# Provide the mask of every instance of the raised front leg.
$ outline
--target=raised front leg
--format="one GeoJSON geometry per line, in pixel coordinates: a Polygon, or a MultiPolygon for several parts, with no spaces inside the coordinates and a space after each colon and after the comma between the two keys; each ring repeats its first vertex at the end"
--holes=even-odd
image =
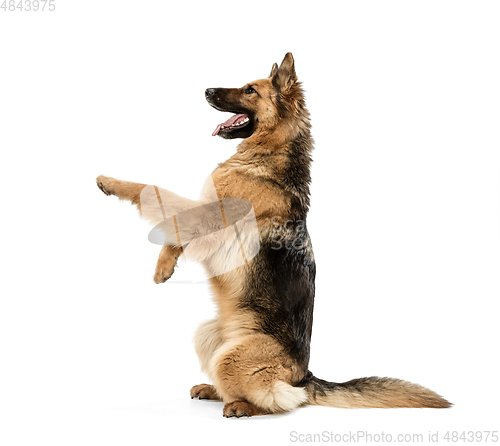
{"type": "Polygon", "coordinates": [[[155,272],[154,278],[154,282],[158,284],[163,283],[171,277],[173,273],[179,257],[183,252],[183,248],[178,246],[170,245],[164,245],[161,250],[156,267],[155,272]]]}
{"type": "MultiPolygon", "coordinates": [[[[118,180],[110,177],[100,176],[96,179],[98,187],[107,195],[114,195],[123,200],[127,200],[136,205],[143,217],[155,226],[148,237],[151,242],[161,245],[183,246],[185,256],[200,262],[210,259],[210,270],[213,277],[223,274],[246,263],[257,254],[260,246],[259,232],[251,202],[245,199],[233,198],[223,198],[219,199],[213,185],[213,193],[203,192],[201,200],[190,200],[157,186],[118,180]]],[[[155,283],[161,283],[168,279],[171,275],[176,262],[176,253],[172,257],[170,248],[163,248],[155,274],[155,283]]]]}
{"type": "Polygon", "coordinates": [[[114,195],[123,200],[127,200],[137,206],[142,216],[155,225],[161,223],[165,224],[163,229],[167,231],[169,238],[166,244],[175,244],[178,242],[177,229],[182,233],[183,238],[183,242],[188,242],[192,237],[193,229],[193,225],[189,225],[189,220],[193,220],[195,225],[197,224],[196,217],[200,214],[205,214],[204,209],[200,208],[201,202],[195,201],[185,198],[165,189],[156,186],[119,180],[101,175],[96,180],[97,185],[104,194],[109,195],[114,195]],[[191,215],[187,215],[187,221],[185,221],[183,226],[176,229],[171,217],[190,209],[198,210],[191,215]]]}
{"type": "Polygon", "coordinates": [[[140,195],[146,184],[136,183],[118,180],[110,177],[106,177],[101,175],[102,176],[97,177],[96,182],[98,186],[105,195],[114,195],[123,200],[127,200],[140,207],[140,195]]]}

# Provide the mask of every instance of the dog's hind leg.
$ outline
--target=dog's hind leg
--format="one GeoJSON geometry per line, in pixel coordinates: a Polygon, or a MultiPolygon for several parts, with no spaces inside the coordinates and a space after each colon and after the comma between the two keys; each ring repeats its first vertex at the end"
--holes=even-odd
{"type": "Polygon", "coordinates": [[[173,273],[179,257],[183,252],[183,248],[178,246],[170,245],[164,245],[161,250],[156,267],[155,272],[154,278],[154,282],[158,284],[163,283],[169,279],[173,273]]]}
{"type": "Polygon", "coordinates": [[[300,378],[298,368],[293,361],[273,339],[263,334],[251,334],[240,338],[229,339],[219,347],[210,361],[209,368],[213,377],[215,389],[226,404],[223,411],[225,417],[251,416],[287,412],[307,403],[308,395],[304,388],[294,386],[300,378]]]}
{"type": "Polygon", "coordinates": [[[243,400],[241,401],[235,401],[225,404],[223,410],[223,416],[227,418],[234,417],[249,417],[259,415],[265,415],[274,413],[268,410],[263,409],[253,404],[243,400]]]}
{"type": "Polygon", "coordinates": [[[207,399],[212,400],[216,400],[220,401],[221,399],[217,393],[214,386],[207,384],[199,384],[201,385],[196,385],[191,388],[190,393],[191,398],[207,399]]]}

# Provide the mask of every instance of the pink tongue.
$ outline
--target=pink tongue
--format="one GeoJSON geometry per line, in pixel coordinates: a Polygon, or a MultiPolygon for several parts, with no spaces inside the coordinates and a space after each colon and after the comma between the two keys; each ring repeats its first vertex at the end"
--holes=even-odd
{"type": "Polygon", "coordinates": [[[232,116],[228,119],[228,120],[221,124],[219,124],[212,134],[212,136],[216,136],[219,132],[222,127],[229,127],[236,123],[237,121],[242,120],[248,116],[245,114],[237,114],[232,116]]]}

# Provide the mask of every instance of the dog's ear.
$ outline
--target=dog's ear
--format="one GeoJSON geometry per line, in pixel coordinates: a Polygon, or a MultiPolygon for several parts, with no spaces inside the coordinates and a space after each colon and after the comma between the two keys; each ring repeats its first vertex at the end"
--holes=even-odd
{"type": "MultiPolygon", "coordinates": [[[[283,90],[291,86],[297,79],[294,66],[294,60],[292,55],[289,51],[285,56],[280,66],[276,71],[272,77],[272,82],[274,87],[279,91],[283,90]]],[[[274,66],[273,71],[274,73],[274,66]]]]}
{"type": "Polygon", "coordinates": [[[277,71],[278,71],[278,67],[277,63],[274,63],[270,74],[269,77],[270,78],[271,78],[276,75],[277,71]]]}

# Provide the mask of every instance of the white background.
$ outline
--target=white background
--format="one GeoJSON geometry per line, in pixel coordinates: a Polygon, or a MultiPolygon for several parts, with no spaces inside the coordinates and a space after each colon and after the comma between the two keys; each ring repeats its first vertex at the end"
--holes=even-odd
{"type": "Polygon", "coordinates": [[[179,435],[185,444],[289,444],[292,434],[364,431],[394,435],[432,432],[498,430],[498,311],[500,259],[500,47],[499,2],[430,1],[324,2],[187,2],[103,0],[55,1],[56,12],[0,12],[0,132],[2,192],[0,350],[0,438],[3,445],[168,445],[179,435]],[[146,240],[150,228],[130,205],[103,195],[94,184],[97,174],[158,185],[195,199],[206,175],[234,152],[237,142],[209,136],[217,124],[228,118],[206,105],[205,87],[234,87],[268,75],[273,62],[280,62],[287,51],[293,51],[297,73],[306,91],[315,140],[311,210],[308,221],[317,263],[317,292],[310,369],[319,377],[336,382],[369,375],[400,377],[429,387],[456,404],[450,410],[345,410],[307,406],[287,415],[228,420],[222,417],[222,403],[189,399],[190,386],[205,382],[191,340],[197,326],[215,314],[206,283],[181,283],[200,276],[198,265],[183,263],[167,285],[154,285],[152,278],[159,248],[146,240]]]}

